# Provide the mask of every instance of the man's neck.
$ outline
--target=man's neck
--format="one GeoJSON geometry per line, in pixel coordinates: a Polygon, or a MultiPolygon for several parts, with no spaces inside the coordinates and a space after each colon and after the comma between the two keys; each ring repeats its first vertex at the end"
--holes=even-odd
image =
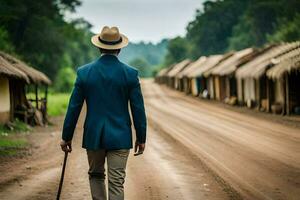
{"type": "Polygon", "coordinates": [[[106,55],[112,55],[118,57],[118,54],[114,54],[102,53],[101,56],[106,55]]]}

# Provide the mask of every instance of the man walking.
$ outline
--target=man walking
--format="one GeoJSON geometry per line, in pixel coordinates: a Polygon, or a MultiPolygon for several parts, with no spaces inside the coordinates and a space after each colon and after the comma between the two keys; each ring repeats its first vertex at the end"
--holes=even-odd
{"type": "Polygon", "coordinates": [[[105,25],[100,34],[95,35],[91,38],[91,42],[100,50],[101,56],[96,60],[79,68],[77,72],[77,78],[73,89],[63,127],[61,147],[63,151],[68,152],[72,150],[71,143],[78,118],[84,101],[86,101],[87,111],[84,127],[83,140],[82,147],[86,149],[89,163],[89,177],[91,192],[93,200],[106,200],[105,173],[105,159],[107,163],[108,187],[108,194],[109,200],[124,200],[124,190],[125,172],[127,160],[132,144],[131,121],[129,111],[129,103],[136,133],[135,150],[135,155],[141,155],[145,149],[146,133],[146,118],[143,100],[137,70],[119,61],[117,56],[122,48],[128,45],[128,38],[124,35],[119,33],[118,27],[109,28],[105,25]]]}

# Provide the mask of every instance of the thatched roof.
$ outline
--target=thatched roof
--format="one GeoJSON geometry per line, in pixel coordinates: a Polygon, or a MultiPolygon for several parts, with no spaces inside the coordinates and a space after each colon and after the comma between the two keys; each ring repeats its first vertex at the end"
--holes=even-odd
{"type": "Polygon", "coordinates": [[[167,76],[172,77],[176,76],[176,74],[180,72],[192,62],[188,59],[186,59],[182,61],[175,65],[167,74],[167,76]]]}
{"type": "Polygon", "coordinates": [[[188,77],[193,78],[191,77],[195,77],[202,76],[205,71],[209,70],[213,67],[220,62],[223,57],[223,55],[212,55],[206,58],[205,62],[201,63],[192,71],[188,74],[188,77]]]}
{"type": "Polygon", "coordinates": [[[168,68],[164,68],[162,69],[158,72],[157,77],[160,77],[164,75],[168,70],[168,68]]]}
{"type": "Polygon", "coordinates": [[[6,60],[17,69],[25,74],[26,74],[30,81],[30,83],[40,84],[40,83],[48,85],[51,84],[51,80],[43,73],[29,66],[20,60],[16,58],[1,51],[0,52],[0,56],[2,57],[6,60]]]}
{"type": "Polygon", "coordinates": [[[274,64],[274,66],[270,69],[267,72],[267,76],[270,78],[274,79],[278,79],[282,78],[284,74],[296,69],[300,70],[300,47],[299,47],[277,58],[272,60],[272,61],[274,64]]]}
{"type": "Polygon", "coordinates": [[[23,80],[29,83],[29,80],[26,74],[23,72],[17,69],[11,64],[1,56],[0,57],[0,75],[2,75],[6,76],[23,80]]]}
{"type": "Polygon", "coordinates": [[[171,71],[176,64],[173,64],[168,67],[161,69],[156,76],[159,77],[166,76],[169,71],[171,71]]]}
{"type": "Polygon", "coordinates": [[[247,59],[248,61],[250,56],[254,55],[255,51],[253,48],[248,48],[240,51],[236,52],[231,56],[227,59],[217,65],[212,69],[211,74],[216,75],[225,76],[223,75],[228,75],[234,72],[240,64],[246,62],[247,59]]]}
{"type": "Polygon", "coordinates": [[[239,68],[236,72],[236,77],[239,78],[244,78],[248,77],[257,79],[263,75],[266,71],[268,67],[273,65],[272,60],[280,57],[280,56],[285,54],[299,47],[300,46],[300,42],[295,42],[291,43],[287,43],[275,46],[273,46],[265,51],[260,55],[256,57],[252,60],[239,68]]]}
{"type": "Polygon", "coordinates": [[[217,66],[221,63],[225,61],[234,55],[234,52],[229,52],[223,55],[222,56],[220,60],[213,65],[210,66],[210,68],[204,71],[203,74],[204,77],[209,77],[212,73],[212,72],[216,66],[217,66]]]}
{"type": "Polygon", "coordinates": [[[177,74],[178,79],[179,78],[181,78],[185,76],[189,77],[187,76],[201,65],[207,60],[207,57],[205,56],[201,56],[199,59],[189,65],[183,70],[177,74]]]}

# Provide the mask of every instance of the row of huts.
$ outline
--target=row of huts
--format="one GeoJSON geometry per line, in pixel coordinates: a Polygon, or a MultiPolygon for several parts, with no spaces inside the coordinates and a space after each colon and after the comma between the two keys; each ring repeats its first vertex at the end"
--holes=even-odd
{"type": "Polygon", "coordinates": [[[41,125],[45,124],[47,121],[47,97],[48,87],[51,83],[50,79],[46,75],[39,71],[29,66],[24,62],[4,52],[0,51],[0,124],[8,124],[16,118],[18,118],[23,121],[32,125],[36,124],[41,125]],[[27,98],[26,93],[29,88],[33,91],[32,93],[34,94],[33,98],[27,98]],[[44,93],[43,97],[39,97],[39,89],[44,89],[44,93]]]}
{"type": "Polygon", "coordinates": [[[172,88],[179,90],[192,95],[222,101],[229,104],[245,105],[252,108],[256,108],[262,111],[284,114],[288,115],[292,113],[300,114],[300,42],[295,42],[269,45],[261,49],[249,48],[234,52],[230,52],[223,55],[219,55],[201,56],[198,60],[194,61],[187,59],[162,70],[156,75],[156,82],[167,85],[172,88]]]}

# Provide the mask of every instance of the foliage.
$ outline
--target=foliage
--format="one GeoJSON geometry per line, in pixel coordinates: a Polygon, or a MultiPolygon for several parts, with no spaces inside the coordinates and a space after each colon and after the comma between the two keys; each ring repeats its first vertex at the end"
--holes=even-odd
{"type": "MultiPolygon", "coordinates": [[[[185,37],[186,42],[178,43],[177,49],[187,49],[187,57],[195,59],[202,55],[222,54],[230,50],[238,50],[252,46],[256,47],[260,47],[269,42],[296,41],[300,39],[300,28],[299,24],[300,18],[300,0],[242,0],[222,0],[212,1],[206,1],[203,5],[203,9],[197,10],[195,19],[190,22],[187,27],[187,33],[185,37]]],[[[169,44],[167,55],[165,59],[167,63],[175,62],[175,58],[178,58],[177,51],[174,51],[174,47],[169,44]]],[[[175,37],[170,43],[176,39],[175,37]]]]}
{"type": "Polygon", "coordinates": [[[208,1],[204,3],[204,7],[203,11],[197,10],[196,14],[196,18],[188,24],[187,29],[187,33],[186,37],[190,44],[192,48],[191,53],[191,58],[196,58],[202,55],[208,55],[213,54],[224,53],[228,46],[228,39],[232,34],[232,29],[235,24],[237,24],[239,17],[242,15],[245,8],[248,4],[248,0],[226,0],[222,1],[208,1]]]}
{"type": "Polygon", "coordinates": [[[164,63],[165,66],[168,66],[174,63],[176,63],[183,60],[184,59],[188,56],[189,47],[186,39],[181,37],[177,37],[169,41],[168,48],[168,52],[165,58],[164,63]]]}
{"type": "Polygon", "coordinates": [[[161,63],[163,61],[165,54],[166,56],[168,40],[164,39],[157,44],[140,42],[138,43],[129,43],[129,45],[121,51],[120,56],[120,58],[123,62],[128,63],[135,59],[140,58],[145,61],[151,66],[157,65],[161,63]]]}
{"type": "Polygon", "coordinates": [[[163,61],[167,51],[168,40],[164,39],[157,43],[158,44],[140,42],[138,43],[129,43],[129,45],[121,51],[120,56],[120,60],[126,63],[130,64],[134,67],[139,69],[139,73],[141,77],[148,77],[153,76],[155,70],[157,65],[160,65],[163,61]]]}
{"type": "MultiPolygon", "coordinates": [[[[7,44],[12,44],[14,50],[22,59],[36,67],[47,74],[52,80],[56,77],[58,70],[64,67],[76,67],[94,58],[97,53],[91,45],[89,39],[92,34],[90,32],[90,24],[83,20],[79,19],[67,22],[64,18],[65,12],[74,12],[76,7],[80,5],[80,0],[74,0],[39,1],[29,0],[19,1],[17,0],[2,0],[0,6],[0,22],[1,26],[0,35],[1,40],[4,37],[7,44]]],[[[2,50],[7,50],[7,47],[1,47],[2,50]]]]}
{"type": "Polygon", "coordinates": [[[9,125],[0,125],[0,156],[11,156],[17,154],[18,150],[22,149],[27,146],[27,141],[23,139],[21,139],[11,138],[14,136],[10,134],[17,133],[22,133],[30,131],[31,129],[28,125],[21,121],[17,119],[15,121],[8,126],[9,125]]]}
{"type": "Polygon", "coordinates": [[[56,92],[66,93],[71,91],[76,77],[76,74],[74,70],[70,67],[64,67],[66,68],[61,68],[58,72],[57,76],[56,76],[54,84],[54,88],[56,92]]]}
{"type": "Polygon", "coordinates": [[[285,19],[282,19],[278,29],[277,29],[273,35],[269,35],[267,39],[271,42],[278,42],[282,41],[289,42],[293,41],[300,40],[300,13],[298,13],[292,21],[289,21],[285,19]]]}
{"type": "Polygon", "coordinates": [[[146,60],[142,58],[137,58],[133,60],[128,64],[138,69],[139,73],[139,76],[142,77],[147,77],[151,76],[151,69],[148,67],[150,67],[146,60]]]}
{"type": "Polygon", "coordinates": [[[12,44],[9,39],[8,33],[4,28],[0,27],[0,49],[7,52],[13,52],[14,50],[14,48],[12,44]]]}
{"type": "Polygon", "coordinates": [[[57,116],[65,114],[65,113],[67,109],[70,96],[70,94],[64,93],[50,93],[48,97],[48,115],[51,116],[57,116]]]}

